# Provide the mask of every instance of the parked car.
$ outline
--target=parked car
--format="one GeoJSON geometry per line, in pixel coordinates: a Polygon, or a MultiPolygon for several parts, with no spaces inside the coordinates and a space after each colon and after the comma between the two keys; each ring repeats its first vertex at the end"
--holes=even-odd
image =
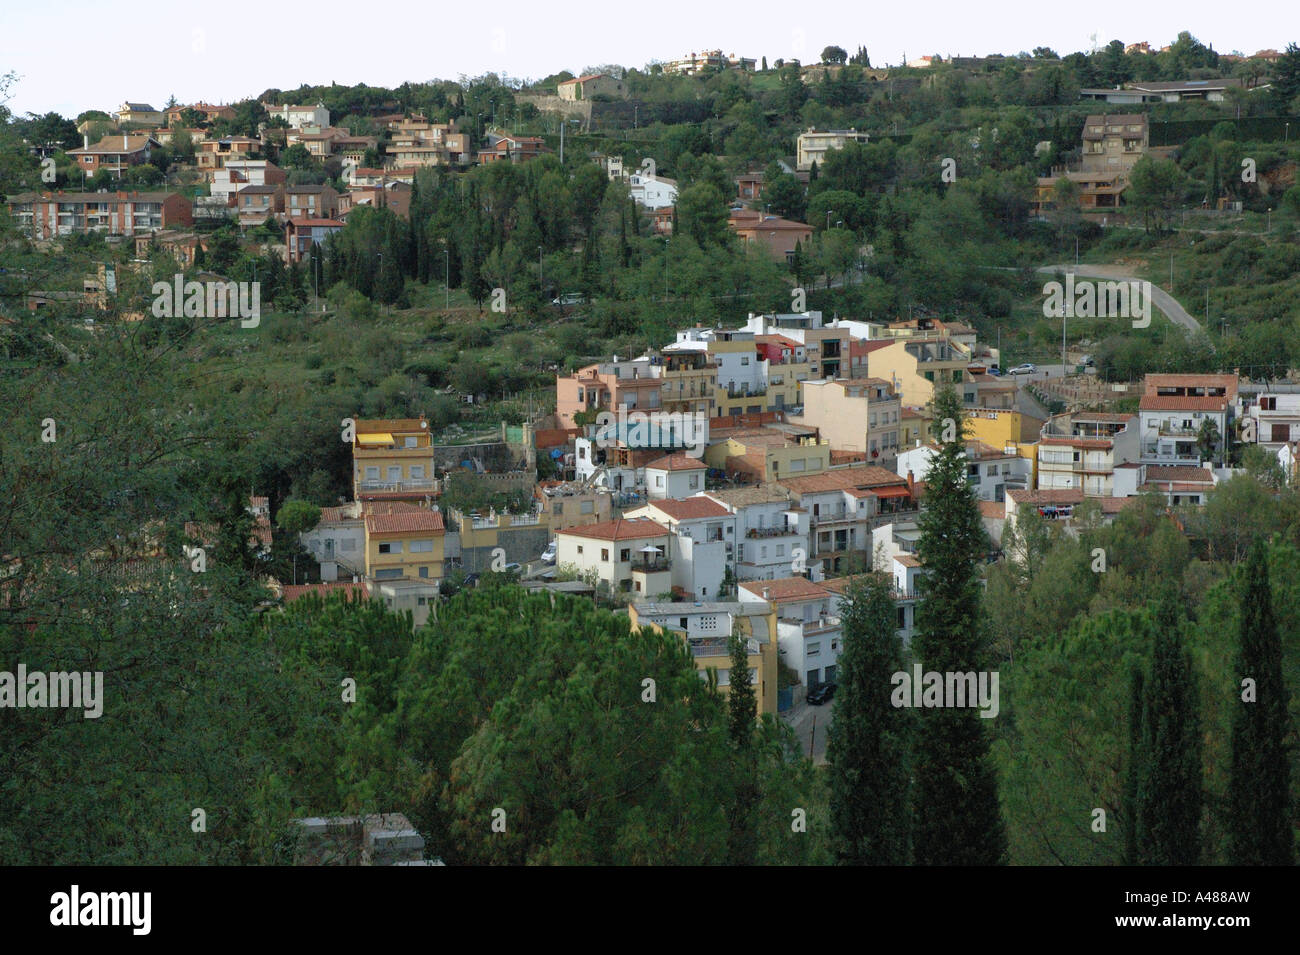
{"type": "Polygon", "coordinates": [[[820,684],[808,693],[807,698],[808,705],[822,705],[832,700],[836,690],[837,684],[833,682],[820,684]]]}
{"type": "Polygon", "coordinates": [[[471,573],[466,575],[463,582],[463,586],[467,588],[472,588],[477,586],[480,576],[478,573],[471,573]]]}
{"type": "Polygon", "coordinates": [[[571,306],[583,304],[586,298],[580,293],[565,293],[553,299],[551,304],[555,306],[571,306]]]}
{"type": "Polygon", "coordinates": [[[1007,373],[1011,375],[1032,374],[1036,372],[1037,370],[1035,365],[1031,363],[1024,363],[1012,368],[1007,373]]]}
{"type": "Polygon", "coordinates": [[[554,564],[557,558],[558,544],[557,539],[552,539],[539,557],[545,564],[554,564]]]}
{"type": "Polygon", "coordinates": [[[991,364],[987,369],[989,374],[995,376],[1001,376],[1002,372],[997,364],[991,364]]]}
{"type": "Polygon", "coordinates": [[[1092,355],[1084,355],[1079,363],[1085,367],[1094,367],[1096,363],[1092,355]]]}
{"type": "Polygon", "coordinates": [[[518,574],[522,572],[522,567],[520,563],[512,562],[505,565],[502,572],[518,574]]]}

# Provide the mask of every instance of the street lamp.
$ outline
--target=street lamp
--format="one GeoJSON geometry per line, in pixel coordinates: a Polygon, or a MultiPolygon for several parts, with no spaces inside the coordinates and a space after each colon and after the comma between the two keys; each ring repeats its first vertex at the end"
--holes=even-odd
{"type": "Polygon", "coordinates": [[[826,216],[827,220],[826,229],[829,230],[830,226],[830,219],[833,213],[833,210],[827,210],[826,216]]]}
{"type": "Polygon", "coordinates": [[[445,275],[445,308],[449,310],[449,250],[444,241],[445,275]]]}

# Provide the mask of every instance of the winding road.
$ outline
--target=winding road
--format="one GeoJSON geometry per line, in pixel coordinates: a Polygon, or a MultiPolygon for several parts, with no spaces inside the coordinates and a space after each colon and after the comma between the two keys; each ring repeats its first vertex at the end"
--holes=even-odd
{"type": "MultiPolygon", "coordinates": [[[[1039,267],[1036,271],[1040,273],[1065,273],[1074,272],[1076,276],[1112,280],[1130,280],[1145,281],[1117,266],[1103,265],[1073,265],[1069,263],[1039,267]]],[[[1153,304],[1172,322],[1194,332],[1203,330],[1201,324],[1189,313],[1166,291],[1153,283],[1150,285],[1153,304]]]]}

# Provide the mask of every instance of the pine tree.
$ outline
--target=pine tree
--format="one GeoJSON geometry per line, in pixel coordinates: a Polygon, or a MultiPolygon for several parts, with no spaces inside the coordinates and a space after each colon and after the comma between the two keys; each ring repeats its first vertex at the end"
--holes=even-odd
{"type": "Polygon", "coordinates": [[[904,865],[910,861],[909,770],[908,749],[913,722],[911,711],[891,705],[892,675],[904,669],[903,646],[896,630],[896,609],[887,579],[873,575],[850,586],[841,605],[843,648],[838,664],[836,715],[828,733],[827,758],[830,774],[832,826],[838,860],[847,865],[904,865]]]}
{"type": "Polygon", "coordinates": [[[1245,569],[1241,599],[1240,643],[1236,672],[1238,680],[1253,679],[1255,696],[1249,703],[1237,696],[1232,717],[1231,773],[1228,802],[1229,862],[1235,865],[1291,865],[1294,861],[1293,832],[1289,817],[1290,767],[1285,741],[1290,727],[1289,695],[1282,672],[1282,647],[1273,611],[1266,547],[1258,540],[1251,549],[1245,569]]]}
{"type": "Polygon", "coordinates": [[[1202,803],[1202,743],[1194,672],[1182,638],[1183,621],[1179,608],[1179,596],[1172,586],[1158,600],[1155,617],[1156,628],[1151,673],[1146,685],[1143,702],[1142,745],[1137,796],[1138,808],[1137,859],[1141,865],[1195,865],[1200,863],[1200,823],[1202,803]]]}
{"type": "MultiPolygon", "coordinates": [[[[990,644],[980,610],[980,568],[989,547],[974,492],[967,481],[961,403],[951,385],[945,385],[933,401],[934,420],[944,427],[949,419],[957,425],[954,440],[943,443],[931,461],[927,479],[926,507],[919,519],[918,557],[925,568],[924,591],[914,644],[915,658],[928,671],[959,673],[987,671],[991,660],[990,644]]],[[[956,864],[989,865],[1002,863],[1006,850],[1006,831],[1000,815],[995,774],[990,757],[990,734],[986,721],[975,708],[938,707],[921,709],[915,756],[916,805],[914,845],[915,862],[922,865],[956,864]]]]}
{"type": "Polygon", "coordinates": [[[755,689],[749,678],[748,642],[738,630],[733,632],[730,641],[730,672],[728,705],[729,735],[733,750],[735,789],[729,819],[728,844],[728,865],[754,865],[757,850],[757,837],[754,814],[760,795],[754,736],[757,706],[755,689]]]}

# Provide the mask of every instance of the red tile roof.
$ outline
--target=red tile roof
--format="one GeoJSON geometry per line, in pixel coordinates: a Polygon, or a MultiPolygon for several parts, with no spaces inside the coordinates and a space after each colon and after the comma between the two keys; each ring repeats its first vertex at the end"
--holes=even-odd
{"type": "Polygon", "coordinates": [[[693,497],[685,499],[671,499],[651,501],[648,506],[657,510],[676,521],[713,517],[731,517],[731,512],[720,504],[706,497],[693,497]]]}
{"type": "Polygon", "coordinates": [[[423,532],[428,532],[436,535],[445,533],[445,525],[441,512],[406,503],[394,501],[367,503],[365,510],[366,532],[373,534],[401,534],[423,532]]]}
{"type": "Polygon", "coordinates": [[[657,522],[647,519],[617,519],[617,520],[577,527],[567,528],[556,532],[560,537],[564,535],[615,541],[620,540],[646,538],[665,536],[669,534],[668,529],[657,522]]]}
{"type": "Polygon", "coordinates": [[[794,493],[810,493],[890,485],[906,485],[906,480],[893,472],[874,465],[833,470],[819,474],[796,478],[779,478],[774,482],[794,493]]]}
{"type": "Polygon", "coordinates": [[[673,471],[686,470],[707,470],[707,466],[702,460],[683,453],[674,453],[651,461],[644,465],[646,469],[673,471]]]}
{"type": "Polygon", "coordinates": [[[1227,396],[1211,397],[1163,396],[1147,394],[1141,397],[1138,410],[1149,411],[1184,410],[1222,412],[1230,401],[1227,396]]]}
{"type": "Polygon", "coordinates": [[[773,603],[782,603],[822,598],[828,596],[828,591],[822,586],[803,577],[792,577],[770,580],[742,581],[739,586],[755,596],[762,597],[765,588],[769,595],[766,599],[773,603]]]}
{"type": "Polygon", "coordinates": [[[1151,465],[1147,467],[1146,476],[1148,482],[1180,482],[1213,484],[1213,474],[1209,469],[1188,465],[1151,465]]]}

